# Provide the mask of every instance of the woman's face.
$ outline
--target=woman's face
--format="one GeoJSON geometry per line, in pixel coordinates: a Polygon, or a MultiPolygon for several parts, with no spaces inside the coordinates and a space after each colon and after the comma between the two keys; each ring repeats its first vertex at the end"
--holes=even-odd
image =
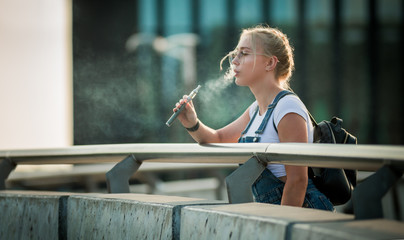
{"type": "Polygon", "coordinates": [[[266,72],[265,68],[269,58],[263,55],[261,47],[257,43],[256,50],[256,55],[254,55],[251,39],[250,35],[242,35],[235,51],[234,57],[231,61],[236,80],[235,81],[237,85],[242,86],[252,86],[254,82],[258,81],[264,77],[267,72],[266,72]],[[255,58],[255,65],[254,62],[254,56],[255,58]]]}

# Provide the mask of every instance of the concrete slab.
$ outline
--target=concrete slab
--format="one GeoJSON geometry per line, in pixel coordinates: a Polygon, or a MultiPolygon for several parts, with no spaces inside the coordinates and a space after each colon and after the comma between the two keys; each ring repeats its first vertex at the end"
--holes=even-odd
{"type": "Polygon", "coordinates": [[[59,225],[59,211],[60,199],[63,197],[69,196],[69,193],[41,192],[34,191],[0,191],[0,239],[58,239],[60,230],[62,226],[59,225]]]}
{"type": "Polygon", "coordinates": [[[258,203],[246,203],[244,204],[239,204],[212,206],[195,206],[185,207],[182,211],[180,236],[184,239],[286,239],[289,228],[292,224],[302,222],[323,222],[328,221],[333,222],[347,220],[353,220],[353,216],[349,215],[318,210],[258,203]]]}
{"type": "Polygon", "coordinates": [[[97,194],[99,195],[75,196],[69,197],[67,222],[68,228],[67,235],[69,239],[169,239],[179,239],[181,209],[185,206],[207,204],[223,204],[223,202],[172,196],[166,196],[139,194],[97,194]]]}
{"type": "Polygon", "coordinates": [[[383,219],[377,219],[373,220],[366,220],[342,222],[326,223],[296,224],[291,230],[291,239],[298,240],[314,240],[323,239],[332,240],[337,239],[358,240],[381,239],[404,239],[404,223],[401,222],[383,219]]]}
{"type": "Polygon", "coordinates": [[[0,191],[0,239],[149,239],[295,239],[360,239],[404,239],[404,223],[385,219],[356,221],[349,215],[317,210],[274,205],[258,203],[250,203],[229,205],[223,202],[192,198],[139,194],[86,194],[31,191],[0,191]]]}

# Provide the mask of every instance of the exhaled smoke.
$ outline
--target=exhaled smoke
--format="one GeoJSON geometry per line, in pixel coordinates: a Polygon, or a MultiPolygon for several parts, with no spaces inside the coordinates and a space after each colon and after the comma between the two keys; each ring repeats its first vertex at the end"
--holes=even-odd
{"type": "Polygon", "coordinates": [[[228,68],[224,75],[221,76],[207,81],[202,88],[203,90],[200,95],[199,101],[204,102],[212,101],[217,96],[233,82],[234,76],[234,72],[232,68],[228,68]]]}

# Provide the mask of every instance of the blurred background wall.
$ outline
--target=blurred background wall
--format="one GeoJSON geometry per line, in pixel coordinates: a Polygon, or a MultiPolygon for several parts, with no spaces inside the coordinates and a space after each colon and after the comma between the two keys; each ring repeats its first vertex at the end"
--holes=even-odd
{"type": "Polygon", "coordinates": [[[344,127],[357,136],[361,144],[404,144],[404,128],[401,120],[404,115],[404,69],[404,2],[400,0],[146,0],[99,1],[79,0],[52,1],[46,0],[0,0],[0,134],[0,148],[81,144],[159,142],[193,142],[177,121],[171,128],[164,126],[176,101],[199,84],[204,87],[194,101],[201,121],[214,128],[221,127],[237,118],[254,100],[248,89],[223,82],[219,68],[220,59],[236,46],[241,29],[263,23],[280,29],[288,35],[295,49],[296,68],[290,84],[319,122],[335,115],[344,119],[344,127]]]}
{"type": "Polygon", "coordinates": [[[71,1],[65,0],[0,0],[0,149],[58,147],[72,145],[73,141],[72,53],[72,28],[71,1]]]}
{"type": "Polygon", "coordinates": [[[250,1],[236,0],[171,0],[91,1],[75,0],[73,5],[74,113],[74,144],[141,142],[185,142],[192,141],[178,122],[171,129],[163,125],[171,114],[174,103],[198,84],[203,86],[195,101],[199,117],[204,123],[215,128],[221,127],[237,118],[254,100],[248,89],[231,84],[225,87],[220,85],[219,60],[236,46],[241,29],[263,23],[279,28],[287,34],[295,48],[296,70],[292,78],[291,87],[298,93],[317,120],[329,119],[335,115],[344,119],[344,127],[358,137],[360,143],[385,144],[404,144],[402,119],[404,110],[403,91],[404,2],[400,0],[257,0],[250,1]],[[193,41],[193,36],[197,37],[197,45],[193,41]],[[184,72],[188,69],[195,74],[184,72]]]}

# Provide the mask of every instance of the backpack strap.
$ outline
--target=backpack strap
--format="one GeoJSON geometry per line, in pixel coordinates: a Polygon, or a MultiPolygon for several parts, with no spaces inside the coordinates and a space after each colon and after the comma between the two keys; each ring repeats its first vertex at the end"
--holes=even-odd
{"type": "MultiPolygon", "coordinates": [[[[318,124],[310,112],[307,109],[307,112],[309,116],[312,123],[313,127],[317,127],[318,125],[318,124]]],[[[274,121],[273,124],[273,125],[276,132],[278,133],[277,127],[276,126],[274,121]]],[[[285,95],[292,94],[294,95],[297,96],[296,94],[290,91],[288,91],[289,93],[285,95]]],[[[286,89],[285,91],[287,91],[286,89]]]]}
{"type": "Polygon", "coordinates": [[[318,126],[318,124],[314,118],[308,110],[307,111],[309,116],[311,120],[313,126],[316,127],[318,126]]]}

